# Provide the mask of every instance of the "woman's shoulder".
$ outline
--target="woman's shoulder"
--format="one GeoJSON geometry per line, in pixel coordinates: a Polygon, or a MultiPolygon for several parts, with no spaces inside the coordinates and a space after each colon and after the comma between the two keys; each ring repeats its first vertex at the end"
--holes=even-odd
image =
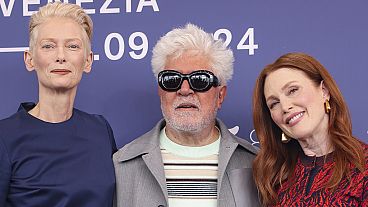
{"type": "Polygon", "coordinates": [[[363,148],[363,152],[365,157],[366,163],[367,165],[368,157],[368,144],[363,142],[361,142],[362,148],[363,148]]]}
{"type": "Polygon", "coordinates": [[[368,178],[368,144],[367,144],[363,142],[361,142],[364,158],[364,160],[363,171],[360,171],[360,172],[366,181],[368,178]]]}
{"type": "Polygon", "coordinates": [[[367,152],[368,154],[368,144],[363,142],[362,143],[363,148],[366,154],[367,152]]]}
{"type": "Polygon", "coordinates": [[[73,113],[75,113],[75,118],[77,121],[84,122],[92,124],[97,124],[105,126],[108,122],[103,115],[88,113],[84,111],[74,108],[73,113]]]}
{"type": "Polygon", "coordinates": [[[365,158],[365,169],[367,176],[368,174],[368,144],[364,143],[362,143],[363,151],[365,158]]]}

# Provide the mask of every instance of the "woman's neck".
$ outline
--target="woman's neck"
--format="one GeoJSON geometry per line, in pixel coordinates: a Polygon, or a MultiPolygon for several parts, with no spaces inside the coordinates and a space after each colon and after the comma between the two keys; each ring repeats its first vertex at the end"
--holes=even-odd
{"type": "Polygon", "coordinates": [[[59,123],[67,120],[71,118],[73,112],[73,108],[76,90],[60,92],[56,91],[49,92],[51,91],[40,91],[39,96],[39,101],[33,109],[28,113],[37,118],[46,122],[55,123],[59,123]]]}
{"type": "Polygon", "coordinates": [[[326,155],[333,151],[333,147],[332,147],[330,139],[328,135],[326,134],[324,135],[319,136],[315,136],[308,138],[302,139],[298,139],[298,141],[305,155],[310,156],[314,156],[318,157],[326,155]]]}

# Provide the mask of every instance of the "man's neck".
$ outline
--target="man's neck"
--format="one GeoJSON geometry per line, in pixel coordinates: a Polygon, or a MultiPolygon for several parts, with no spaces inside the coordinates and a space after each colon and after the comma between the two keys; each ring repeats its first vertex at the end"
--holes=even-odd
{"type": "Polygon", "coordinates": [[[191,132],[181,131],[177,130],[167,125],[166,128],[166,134],[169,139],[178,144],[185,146],[189,146],[193,147],[204,146],[210,144],[214,142],[218,139],[219,135],[219,130],[213,125],[204,129],[200,131],[191,132]]]}

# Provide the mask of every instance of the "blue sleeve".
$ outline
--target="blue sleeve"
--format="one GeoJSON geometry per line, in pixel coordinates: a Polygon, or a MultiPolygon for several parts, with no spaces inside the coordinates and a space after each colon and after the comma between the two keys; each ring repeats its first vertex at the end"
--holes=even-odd
{"type": "Polygon", "coordinates": [[[9,159],[8,152],[0,137],[0,206],[5,206],[5,203],[7,198],[9,187],[10,178],[11,172],[11,165],[9,159]]]}
{"type": "Polygon", "coordinates": [[[116,152],[117,150],[116,142],[115,141],[113,131],[110,125],[106,119],[102,116],[101,116],[105,122],[107,127],[108,132],[111,145],[112,149],[112,154],[116,152]]]}

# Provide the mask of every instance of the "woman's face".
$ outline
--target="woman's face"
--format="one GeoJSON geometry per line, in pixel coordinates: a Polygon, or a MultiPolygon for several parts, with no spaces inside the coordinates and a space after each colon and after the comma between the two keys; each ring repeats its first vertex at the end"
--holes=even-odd
{"type": "Polygon", "coordinates": [[[329,93],[322,82],[318,85],[311,81],[304,72],[294,69],[282,68],[272,72],[266,77],[264,89],[264,95],[273,120],[281,129],[287,135],[296,139],[303,139],[320,135],[324,136],[327,134],[328,120],[328,115],[325,113],[324,106],[325,99],[329,99],[329,93]]]}
{"type": "Polygon", "coordinates": [[[38,26],[36,42],[33,50],[25,52],[25,60],[28,71],[36,70],[38,79],[41,90],[47,88],[53,90],[63,91],[76,88],[81,79],[83,72],[88,72],[91,70],[92,58],[92,53],[86,55],[85,35],[82,27],[73,20],[68,18],[57,18],[51,18],[38,26]]]}

